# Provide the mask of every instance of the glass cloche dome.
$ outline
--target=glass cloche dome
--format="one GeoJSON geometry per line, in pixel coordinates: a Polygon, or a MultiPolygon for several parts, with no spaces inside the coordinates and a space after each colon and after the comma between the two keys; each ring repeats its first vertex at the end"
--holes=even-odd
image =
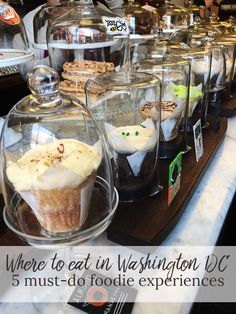
{"type": "Polygon", "coordinates": [[[178,29],[187,28],[190,24],[190,16],[184,8],[178,7],[173,4],[169,3],[172,1],[168,0],[165,0],[165,4],[161,6],[158,10],[158,12],[161,18],[160,27],[163,29],[164,33],[171,33],[176,30],[178,29]]]}
{"type": "Polygon", "coordinates": [[[155,33],[159,26],[159,16],[156,9],[150,10],[144,9],[146,8],[141,7],[139,3],[135,2],[135,0],[128,0],[128,3],[123,5],[121,8],[114,10],[114,13],[117,13],[117,15],[124,17],[128,20],[129,25],[130,29],[131,39],[135,37],[131,35],[149,35],[155,33]]]}
{"type": "Polygon", "coordinates": [[[196,17],[200,16],[200,7],[196,5],[195,5],[193,0],[185,0],[184,5],[184,10],[189,14],[190,18],[190,23],[188,24],[192,25],[193,24],[196,17]]]}
{"type": "Polygon", "coordinates": [[[2,172],[3,176],[3,193],[6,206],[4,212],[4,218],[7,226],[21,238],[30,244],[37,245],[74,244],[93,238],[103,232],[110,222],[118,204],[118,196],[113,186],[113,180],[110,159],[103,136],[89,111],[77,99],[62,95],[58,92],[59,78],[55,70],[45,66],[37,66],[28,76],[28,84],[32,94],[24,98],[14,106],[7,116],[2,132],[1,143],[2,172]],[[9,134],[16,139],[13,144],[9,142],[9,134]]]}
{"type": "Polygon", "coordinates": [[[218,31],[214,28],[209,25],[206,25],[206,26],[201,23],[201,19],[197,16],[194,21],[194,25],[186,29],[182,29],[177,31],[172,34],[171,35],[169,41],[172,43],[184,43],[190,47],[193,48],[199,47],[204,45],[209,41],[211,41],[219,35],[218,31]]]}
{"type": "Polygon", "coordinates": [[[128,58],[127,49],[127,36],[129,32],[126,20],[116,17],[102,16],[94,6],[91,0],[81,0],[78,5],[74,7],[71,11],[52,22],[48,29],[47,38],[50,63],[53,68],[58,71],[62,78],[60,85],[60,91],[65,94],[70,94],[84,101],[84,84],[88,79],[105,72],[110,71],[118,71],[125,65],[128,58]]]}
{"type": "Polygon", "coordinates": [[[160,100],[160,81],[154,76],[146,73],[128,72],[122,71],[118,73],[106,73],[90,80],[86,84],[86,102],[96,120],[102,127],[106,136],[109,149],[113,157],[113,166],[115,181],[115,185],[119,193],[120,201],[136,201],[146,197],[155,195],[161,190],[158,181],[159,168],[158,165],[158,156],[160,132],[160,119],[161,115],[160,100]],[[94,97],[94,89],[100,90],[99,94],[94,97]]]}
{"type": "Polygon", "coordinates": [[[209,16],[209,20],[207,21],[202,22],[205,27],[209,26],[217,30],[218,34],[222,35],[227,34],[229,34],[233,32],[233,28],[231,23],[226,21],[220,21],[220,18],[214,13],[213,13],[209,16]]]}
{"type": "Polygon", "coordinates": [[[24,26],[21,19],[12,7],[7,4],[7,3],[0,1],[0,68],[4,67],[13,66],[26,62],[32,59],[33,55],[29,49],[28,40],[24,26]]]}
{"type": "Polygon", "coordinates": [[[172,56],[181,57],[189,61],[190,63],[190,83],[189,100],[188,123],[188,130],[191,131],[194,124],[201,118],[201,125],[203,128],[208,126],[207,117],[208,103],[209,89],[211,69],[212,59],[212,53],[211,49],[206,47],[192,48],[191,49],[185,48],[185,49],[179,44],[173,45],[173,44],[168,47],[168,54],[172,56]]]}
{"type": "Polygon", "coordinates": [[[58,17],[64,14],[65,14],[75,6],[77,5],[79,1],[71,0],[63,0],[59,2],[52,5],[44,4],[41,8],[35,15],[33,20],[34,32],[34,44],[35,48],[46,50],[45,47],[47,45],[46,36],[48,26],[54,20],[58,17]]]}
{"type": "Polygon", "coordinates": [[[168,46],[168,41],[166,40],[161,39],[161,38],[157,36],[153,39],[150,39],[140,44],[133,47],[132,46],[131,53],[131,59],[132,63],[134,63],[140,60],[144,59],[153,58],[157,58],[161,57],[167,52],[168,46]]]}
{"type": "Polygon", "coordinates": [[[230,16],[228,19],[228,20],[220,22],[224,25],[225,23],[229,28],[231,33],[232,32],[236,32],[236,17],[234,16],[230,16]]]}

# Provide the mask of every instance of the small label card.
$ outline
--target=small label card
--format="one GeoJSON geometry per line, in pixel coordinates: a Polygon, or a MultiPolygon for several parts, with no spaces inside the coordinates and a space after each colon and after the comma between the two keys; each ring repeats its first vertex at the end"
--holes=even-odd
{"type": "Polygon", "coordinates": [[[201,124],[201,120],[199,119],[195,124],[193,127],[194,141],[195,147],[196,161],[198,162],[203,155],[204,153],[203,142],[202,131],[201,124]]]}
{"type": "Polygon", "coordinates": [[[112,35],[127,35],[129,34],[129,30],[128,21],[124,18],[114,17],[107,17],[103,16],[102,18],[103,24],[104,24],[106,28],[107,34],[112,35]]]}
{"type": "Polygon", "coordinates": [[[95,271],[90,270],[86,270],[82,276],[85,280],[85,285],[76,287],[68,302],[68,304],[77,308],[87,313],[94,314],[130,314],[132,310],[134,303],[127,300],[134,300],[137,294],[137,290],[128,286],[111,285],[106,287],[102,286],[91,285],[92,281],[92,276],[96,275],[98,277],[105,281],[107,277],[95,271]]]}
{"type": "Polygon", "coordinates": [[[152,12],[154,12],[158,10],[154,7],[149,5],[145,5],[141,7],[144,9],[152,12]]]}
{"type": "Polygon", "coordinates": [[[168,190],[168,207],[171,204],[174,198],[178,192],[180,188],[181,179],[182,167],[182,152],[180,152],[177,156],[171,163],[169,167],[169,171],[168,190]]]}

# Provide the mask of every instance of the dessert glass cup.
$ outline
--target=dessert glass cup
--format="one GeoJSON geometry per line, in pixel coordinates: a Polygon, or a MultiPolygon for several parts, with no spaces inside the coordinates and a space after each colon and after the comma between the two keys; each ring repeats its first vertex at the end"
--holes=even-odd
{"type": "Polygon", "coordinates": [[[160,120],[160,110],[154,107],[155,118],[143,116],[142,111],[143,107],[147,104],[153,104],[160,108],[160,89],[159,80],[150,74],[131,72],[120,72],[118,73],[107,73],[88,81],[86,85],[86,98],[87,104],[99,124],[104,131],[112,158],[115,181],[115,185],[118,190],[121,201],[135,201],[139,199],[157,194],[160,190],[158,175],[158,159],[160,120]],[[103,91],[99,96],[95,97],[93,93],[94,86],[98,87],[103,91]]]}
{"type": "Polygon", "coordinates": [[[168,56],[164,56],[159,58],[147,59],[141,60],[134,64],[134,69],[140,72],[146,72],[154,75],[160,79],[162,88],[161,91],[161,123],[160,146],[160,158],[173,158],[181,151],[186,152],[190,149],[186,143],[186,136],[188,112],[189,88],[189,62],[185,59],[168,56]]]}
{"type": "Polygon", "coordinates": [[[28,77],[28,85],[33,93],[14,106],[6,118],[1,137],[1,153],[3,180],[3,193],[6,206],[4,215],[7,226],[30,244],[60,244],[73,243],[87,240],[101,233],[109,225],[118,203],[118,196],[113,184],[113,178],[108,150],[103,135],[93,117],[86,107],[76,99],[60,95],[58,91],[59,77],[55,71],[45,66],[35,67],[28,77]],[[10,129],[19,135],[19,141],[11,143],[6,139],[10,129]]]}

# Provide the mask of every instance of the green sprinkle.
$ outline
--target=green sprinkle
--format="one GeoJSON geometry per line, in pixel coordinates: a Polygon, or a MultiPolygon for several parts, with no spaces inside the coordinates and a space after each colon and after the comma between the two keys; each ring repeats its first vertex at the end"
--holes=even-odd
{"type": "Polygon", "coordinates": [[[141,124],[140,126],[143,128],[145,128],[147,127],[141,124]]]}
{"type": "Polygon", "coordinates": [[[139,132],[137,130],[135,133],[135,136],[138,136],[139,134],[139,132]]]}
{"type": "Polygon", "coordinates": [[[122,135],[125,135],[125,132],[122,132],[122,135]]]}
{"type": "Polygon", "coordinates": [[[131,134],[128,132],[127,131],[126,136],[129,136],[131,134]]]}

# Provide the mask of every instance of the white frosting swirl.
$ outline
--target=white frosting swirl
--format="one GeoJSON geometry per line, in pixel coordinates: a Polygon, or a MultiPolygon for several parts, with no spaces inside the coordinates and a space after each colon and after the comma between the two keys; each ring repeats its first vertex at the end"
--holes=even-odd
{"type": "Polygon", "coordinates": [[[108,141],[112,148],[116,151],[122,153],[133,153],[137,151],[148,151],[152,149],[156,145],[158,138],[158,133],[152,120],[148,118],[140,125],[133,125],[118,127],[114,127],[108,124],[105,125],[108,141]]]}
{"type": "Polygon", "coordinates": [[[43,145],[38,146],[36,149],[32,149],[28,151],[19,159],[16,162],[8,161],[6,170],[8,179],[10,180],[18,192],[27,191],[33,188],[50,189],[68,187],[74,187],[82,183],[92,172],[98,168],[101,162],[101,156],[97,149],[93,146],[88,145],[79,141],[70,139],[62,139],[43,145]]]}

